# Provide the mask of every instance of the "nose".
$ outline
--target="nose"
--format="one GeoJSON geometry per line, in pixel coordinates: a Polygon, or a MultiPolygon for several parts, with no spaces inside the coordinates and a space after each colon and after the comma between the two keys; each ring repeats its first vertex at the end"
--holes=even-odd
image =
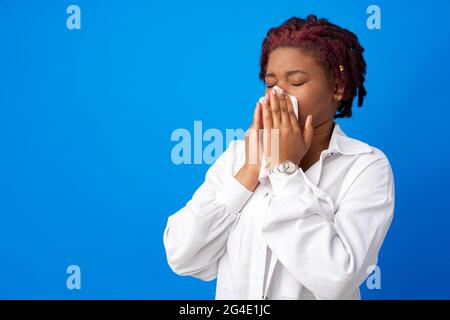
{"type": "Polygon", "coordinates": [[[275,85],[277,86],[272,87],[272,90],[274,90],[279,93],[282,92],[288,94],[288,93],[284,86],[280,85],[275,85]]]}

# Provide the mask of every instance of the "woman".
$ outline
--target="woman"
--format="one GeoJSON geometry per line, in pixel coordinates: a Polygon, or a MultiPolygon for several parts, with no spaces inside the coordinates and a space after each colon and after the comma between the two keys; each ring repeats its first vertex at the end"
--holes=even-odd
{"type": "Polygon", "coordinates": [[[169,217],[163,236],[169,265],[175,273],[207,280],[217,279],[216,299],[360,299],[359,287],[377,262],[378,253],[393,217],[394,201],[394,182],[391,167],[387,158],[379,149],[347,136],[333,119],[343,117],[351,117],[353,100],[357,95],[359,108],[366,94],[364,84],[366,68],[362,47],[354,33],[311,15],[307,19],[291,18],[278,27],[270,29],[262,45],[260,78],[267,84],[264,102],[257,104],[245,141],[233,141],[227,149],[207,171],[205,180],[184,207],[169,217]],[[295,96],[299,104],[299,116],[297,121],[292,103],[287,94],[295,96]],[[255,133],[258,129],[265,129],[262,137],[255,133]],[[281,89],[278,94],[272,89],[275,85],[281,89]],[[274,129],[278,134],[277,138],[270,134],[274,129]]]}

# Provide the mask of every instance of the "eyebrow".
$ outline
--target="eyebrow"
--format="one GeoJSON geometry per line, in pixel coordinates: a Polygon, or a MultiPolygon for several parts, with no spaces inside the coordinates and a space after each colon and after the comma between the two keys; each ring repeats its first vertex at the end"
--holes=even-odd
{"type": "MultiPolygon", "coordinates": [[[[288,76],[288,77],[292,75],[297,73],[301,73],[306,75],[308,74],[304,71],[300,69],[294,69],[296,70],[291,70],[286,72],[286,76],[288,76]]],[[[271,73],[266,73],[265,77],[275,77],[275,74],[271,73]]]]}

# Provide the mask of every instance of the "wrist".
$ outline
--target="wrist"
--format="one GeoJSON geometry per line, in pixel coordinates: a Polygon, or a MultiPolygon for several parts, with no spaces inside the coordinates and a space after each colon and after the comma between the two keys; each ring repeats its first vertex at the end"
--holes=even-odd
{"type": "Polygon", "coordinates": [[[258,178],[261,166],[259,164],[257,165],[249,164],[245,163],[241,169],[242,172],[246,175],[253,178],[258,178]]]}
{"type": "Polygon", "coordinates": [[[259,170],[256,166],[248,165],[247,164],[242,167],[234,177],[243,185],[250,191],[254,191],[259,182],[259,170]]]}

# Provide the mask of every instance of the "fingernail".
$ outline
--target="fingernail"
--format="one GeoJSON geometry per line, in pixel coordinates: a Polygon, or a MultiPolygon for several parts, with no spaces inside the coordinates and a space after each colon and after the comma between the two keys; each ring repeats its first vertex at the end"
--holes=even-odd
{"type": "Polygon", "coordinates": [[[272,89],[271,94],[273,96],[277,95],[276,94],[276,90],[274,89],[272,89]]]}

